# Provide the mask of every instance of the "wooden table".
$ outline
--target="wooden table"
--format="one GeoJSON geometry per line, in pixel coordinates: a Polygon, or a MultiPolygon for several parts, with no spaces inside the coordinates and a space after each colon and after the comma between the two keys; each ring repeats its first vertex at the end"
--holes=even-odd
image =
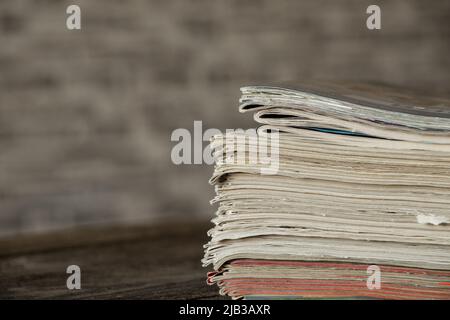
{"type": "Polygon", "coordinates": [[[205,277],[208,269],[202,268],[200,260],[203,253],[202,245],[207,241],[206,231],[212,225],[198,221],[197,223],[167,223],[150,226],[107,227],[76,230],[40,235],[24,236],[0,240],[0,299],[213,299],[220,298],[217,286],[206,286],[205,277]],[[81,290],[68,290],[66,284],[67,277],[66,268],[73,263],[81,268],[81,290]]]}

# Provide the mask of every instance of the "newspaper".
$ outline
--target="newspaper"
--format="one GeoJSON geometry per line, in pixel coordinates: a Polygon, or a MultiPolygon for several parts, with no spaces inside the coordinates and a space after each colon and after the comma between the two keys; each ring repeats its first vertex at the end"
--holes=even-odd
{"type": "MultiPolygon", "coordinates": [[[[365,84],[328,84],[303,85],[299,87],[253,86],[243,88],[239,111],[254,112],[254,118],[260,125],[257,137],[244,133],[231,133],[215,136],[210,143],[216,164],[210,183],[215,185],[217,196],[211,201],[218,205],[213,227],[209,232],[211,239],[205,246],[204,266],[213,265],[214,270],[224,275],[223,269],[231,270],[230,263],[244,259],[255,259],[265,261],[331,262],[393,266],[431,270],[450,270],[450,99],[417,97],[401,90],[365,84]],[[271,162],[259,161],[261,140],[266,152],[270,151],[271,162]],[[263,171],[269,165],[273,170],[263,171]]],[[[444,293],[450,299],[450,286],[444,293]]]]}

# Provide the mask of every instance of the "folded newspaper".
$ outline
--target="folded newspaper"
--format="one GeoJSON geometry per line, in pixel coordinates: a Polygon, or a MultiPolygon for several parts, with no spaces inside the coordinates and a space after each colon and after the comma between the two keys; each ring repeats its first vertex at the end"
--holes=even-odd
{"type": "Polygon", "coordinates": [[[214,270],[208,274],[208,284],[218,284],[221,293],[235,298],[258,299],[352,298],[423,299],[450,299],[450,100],[417,96],[403,90],[370,84],[353,84],[311,84],[280,87],[254,86],[241,88],[240,112],[254,112],[254,118],[261,126],[256,130],[235,130],[213,137],[210,145],[215,162],[214,173],[210,181],[215,186],[217,195],[212,201],[218,205],[213,227],[208,233],[211,239],[205,246],[204,266],[212,265],[214,270]]]}

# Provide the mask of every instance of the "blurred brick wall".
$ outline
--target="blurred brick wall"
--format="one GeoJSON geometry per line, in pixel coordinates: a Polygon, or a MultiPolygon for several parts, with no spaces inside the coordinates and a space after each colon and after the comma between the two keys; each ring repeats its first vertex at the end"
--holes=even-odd
{"type": "Polygon", "coordinates": [[[280,1],[234,0],[90,0],[68,1],[46,0],[1,0],[0,5],[0,235],[105,222],[129,222],[176,216],[209,218],[213,211],[208,202],[214,192],[206,182],[213,169],[206,166],[174,166],[170,160],[170,134],[176,127],[192,128],[193,120],[204,120],[204,127],[233,128],[254,126],[250,116],[239,114],[236,109],[240,86],[292,79],[324,78],[373,79],[433,91],[448,92],[450,80],[450,1],[397,0],[393,1],[375,1],[382,7],[382,31],[370,31],[365,28],[366,8],[373,1],[357,0],[280,1]],[[79,4],[82,10],[82,31],[68,31],[65,27],[65,10],[68,4],[79,4]]]}

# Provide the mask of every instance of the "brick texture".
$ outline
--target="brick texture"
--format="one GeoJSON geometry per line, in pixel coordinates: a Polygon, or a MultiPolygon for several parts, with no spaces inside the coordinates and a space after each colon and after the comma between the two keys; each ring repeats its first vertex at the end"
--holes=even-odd
{"type": "Polygon", "coordinates": [[[202,120],[205,128],[245,128],[254,126],[251,117],[236,112],[240,86],[284,80],[318,78],[370,79],[441,93],[450,90],[450,2],[414,0],[376,1],[382,7],[382,30],[370,31],[365,27],[366,9],[372,0],[318,0],[314,1],[286,0],[122,0],[78,0],[68,1],[46,0],[1,0],[0,5],[0,235],[101,223],[117,223],[147,221],[168,217],[207,218],[214,212],[208,202],[214,192],[206,182],[213,169],[204,165],[176,166],[170,161],[171,131],[181,127],[191,129],[195,120],[202,120]],[[82,31],[70,31],[65,28],[66,6],[77,3],[82,9],[82,31]]]}

